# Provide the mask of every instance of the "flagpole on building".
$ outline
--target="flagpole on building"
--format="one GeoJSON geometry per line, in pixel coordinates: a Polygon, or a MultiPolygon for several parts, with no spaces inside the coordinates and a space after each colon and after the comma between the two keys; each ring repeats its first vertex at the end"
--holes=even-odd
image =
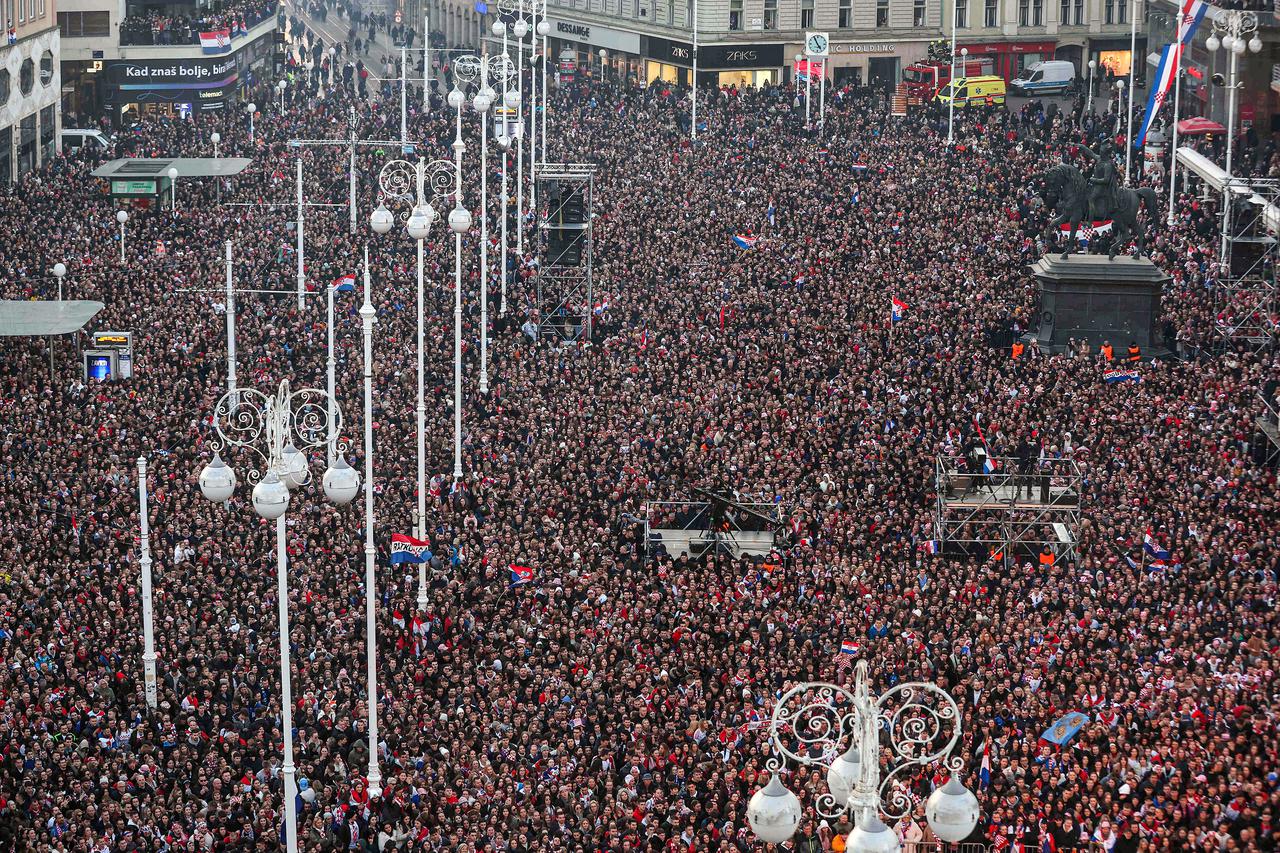
{"type": "Polygon", "coordinates": [[[1175,96],[1172,120],[1172,130],[1169,171],[1169,191],[1167,225],[1173,227],[1175,219],[1176,197],[1176,182],[1178,138],[1178,125],[1180,109],[1180,88],[1182,46],[1181,41],[1181,22],[1177,29],[1178,40],[1174,46],[1175,60],[1174,76],[1173,83],[1175,96]]]}
{"type": "Polygon", "coordinates": [[[1129,96],[1127,114],[1126,134],[1125,183],[1129,183],[1133,146],[1133,136],[1132,132],[1133,118],[1133,98],[1135,90],[1135,77],[1137,61],[1136,54],[1136,38],[1137,0],[1133,1],[1129,10],[1131,21],[1131,37],[1130,66],[1128,86],[1129,96]]]}

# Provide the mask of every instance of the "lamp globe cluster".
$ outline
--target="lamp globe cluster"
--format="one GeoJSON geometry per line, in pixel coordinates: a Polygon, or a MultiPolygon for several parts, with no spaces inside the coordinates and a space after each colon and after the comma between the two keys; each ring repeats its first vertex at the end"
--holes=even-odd
{"type": "MultiPolygon", "coordinates": [[[[290,491],[306,484],[311,479],[306,455],[291,443],[282,450],[279,460],[253,488],[251,498],[254,509],[261,518],[272,520],[279,518],[286,512],[290,501],[290,491]]],[[[336,506],[346,506],[358,495],[360,484],[359,474],[339,454],[323,474],[322,484],[326,497],[336,506]]],[[[215,453],[211,462],[203,468],[199,476],[199,486],[204,497],[214,503],[226,503],[232,496],[238,482],[233,470],[215,453]]]]}

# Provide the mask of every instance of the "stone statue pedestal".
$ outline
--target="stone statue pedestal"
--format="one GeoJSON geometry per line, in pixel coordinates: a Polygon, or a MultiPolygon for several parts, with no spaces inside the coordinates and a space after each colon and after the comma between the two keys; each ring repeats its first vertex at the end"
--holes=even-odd
{"type": "Polygon", "coordinates": [[[1040,309],[1039,330],[1031,333],[1042,348],[1061,353],[1071,339],[1088,341],[1094,351],[1105,341],[1110,341],[1119,356],[1132,341],[1138,344],[1145,358],[1168,354],[1157,326],[1162,288],[1171,278],[1148,259],[1122,256],[1112,260],[1105,255],[1071,254],[1064,261],[1057,252],[1043,257],[1029,268],[1037,280],[1040,309]]]}

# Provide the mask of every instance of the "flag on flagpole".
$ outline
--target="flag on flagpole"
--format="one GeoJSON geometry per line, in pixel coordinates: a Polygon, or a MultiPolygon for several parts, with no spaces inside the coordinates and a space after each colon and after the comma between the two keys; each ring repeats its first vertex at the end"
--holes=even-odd
{"type": "Polygon", "coordinates": [[[735,245],[742,249],[749,249],[754,248],[759,238],[753,235],[734,235],[732,239],[735,245]]]}
{"type": "Polygon", "coordinates": [[[392,538],[390,562],[394,565],[406,563],[416,564],[426,562],[430,557],[429,542],[421,540],[402,534],[393,534],[392,538]]]}
{"type": "Polygon", "coordinates": [[[987,474],[993,474],[998,468],[998,462],[992,454],[981,428],[976,419],[972,422],[978,435],[984,451],[983,471],[987,474]]]}
{"type": "Polygon", "coordinates": [[[1172,87],[1179,62],[1178,54],[1182,48],[1181,43],[1167,45],[1163,48],[1158,65],[1154,84],[1151,88],[1142,125],[1133,142],[1135,147],[1143,147],[1150,127],[1172,87]]]}
{"type": "Polygon", "coordinates": [[[356,279],[354,274],[345,274],[334,279],[333,286],[336,292],[351,292],[355,290],[355,285],[356,279]]]}
{"type": "Polygon", "coordinates": [[[901,321],[904,317],[905,312],[910,306],[895,297],[891,297],[891,323],[895,323],[901,321]]]}
{"type": "Polygon", "coordinates": [[[1182,18],[1179,25],[1179,41],[1181,45],[1190,44],[1208,9],[1208,4],[1200,0],[1185,0],[1182,9],[1182,18]]]}
{"type": "Polygon", "coordinates": [[[1144,534],[1143,545],[1145,553],[1154,560],[1159,561],[1167,561],[1170,557],[1170,553],[1152,534],[1149,527],[1144,534]]]}
{"type": "Polygon", "coordinates": [[[860,649],[860,645],[854,641],[846,639],[842,641],[841,646],[840,653],[844,655],[856,655],[860,649]]]}
{"type": "Polygon", "coordinates": [[[534,568],[513,563],[509,565],[510,575],[510,580],[509,587],[515,587],[530,583],[534,580],[534,568]]]}

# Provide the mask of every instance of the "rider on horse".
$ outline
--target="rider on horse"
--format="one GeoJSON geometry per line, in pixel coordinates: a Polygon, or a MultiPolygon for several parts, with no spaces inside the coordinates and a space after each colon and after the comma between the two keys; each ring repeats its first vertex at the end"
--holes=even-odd
{"type": "Polygon", "coordinates": [[[1119,173],[1115,160],[1115,150],[1111,140],[1103,140],[1096,152],[1085,146],[1082,151],[1094,159],[1094,163],[1088,179],[1089,185],[1089,216],[1094,221],[1112,218],[1120,205],[1119,193],[1120,183],[1119,173]]]}

